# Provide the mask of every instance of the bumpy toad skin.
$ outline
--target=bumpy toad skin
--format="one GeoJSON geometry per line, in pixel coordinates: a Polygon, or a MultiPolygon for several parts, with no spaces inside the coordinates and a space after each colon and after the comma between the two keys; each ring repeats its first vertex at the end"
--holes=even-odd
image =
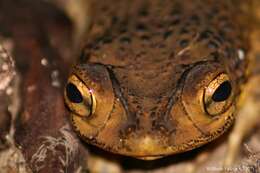
{"type": "Polygon", "coordinates": [[[71,72],[65,92],[65,100],[71,112],[71,118],[73,127],[84,140],[105,150],[142,159],[153,159],[190,150],[213,140],[225,132],[232,123],[234,118],[238,97],[241,91],[241,87],[246,80],[247,69],[248,31],[249,25],[241,16],[245,15],[240,1],[222,0],[217,3],[213,0],[200,1],[196,0],[167,0],[163,1],[157,0],[134,0],[130,1],[124,0],[115,2],[111,0],[93,3],[92,14],[92,25],[84,51],[78,63],[71,72]]]}

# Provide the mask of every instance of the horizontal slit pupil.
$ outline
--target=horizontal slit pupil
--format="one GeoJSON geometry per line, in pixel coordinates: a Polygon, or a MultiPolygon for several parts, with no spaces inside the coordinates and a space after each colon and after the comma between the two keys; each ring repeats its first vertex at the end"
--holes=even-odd
{"type": "Polygon", "coordinates": [[[232,88],[231,85],[229,81],[226,81],[224,82],[217,88],[212,97],[212,100],[216,102],[220,102],[224,101],[229,98],[230,94],[231,96],[231,92],[232,88]]]}
{"type": "Polygon", "coordinates": [[[72,102],[75,103],[81,103],[83,100],[83,98],[80,92],[74,84],[70,83],[68,83],[66,87],[66,91],[68,99],[72,102]]]}

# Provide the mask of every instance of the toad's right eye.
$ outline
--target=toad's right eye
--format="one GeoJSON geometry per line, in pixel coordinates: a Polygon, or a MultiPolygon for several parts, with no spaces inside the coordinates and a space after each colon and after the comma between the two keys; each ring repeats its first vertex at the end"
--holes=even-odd
{"type": "Polygon", "coordinates": [[[70,83],[68,83],[66,87],[66,91],[68,99],[73,103],[81,103],[83,100],[82,94],[81,93],[74,84],[70,83]]]}
{"type": "Polygon", "coordinates": [[[89,89],[76,75],[71,75],[66,86],[64,96],[65,94],[65,101],[70,110],[71,111],[77,115],[84,117],[88,117],[92,115],[94,113],[96,106],[96,101],[94,95],[93,90],[89,89]]]}

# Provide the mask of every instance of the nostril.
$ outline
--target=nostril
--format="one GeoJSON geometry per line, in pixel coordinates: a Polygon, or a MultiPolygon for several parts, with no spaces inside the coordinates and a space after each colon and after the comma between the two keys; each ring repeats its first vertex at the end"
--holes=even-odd
{"type": "Polygon", "coordinates": [[[169,131],[165,126],[161,125],[160,124],[158,128],[159,130],[162,134],[168,134],[169,132],[169,131]]]}

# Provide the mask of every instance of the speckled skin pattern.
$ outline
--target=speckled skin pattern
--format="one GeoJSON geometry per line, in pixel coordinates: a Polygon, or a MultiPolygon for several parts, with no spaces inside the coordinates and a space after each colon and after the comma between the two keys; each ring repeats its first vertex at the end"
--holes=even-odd
{"type": "Polygon", "coordinates": [[[249,47],[247,38],[249,21],[245,21],[241,16],[246,16],[240,1],[224,0],[217,1],[211,0],[128,0],[116,1],[111,0],[107,1],[92,1],[92,23],[88,39],[84,50],[77,64],[70,73],[76,75],[94,94],[97,102],[96,111],[89,117],[80,117],[71,111],[71,118],[73,127],[84,140],[105,150],[142,159],[153,159],[176,153],[187,151],[209,142],[221,135],[234,121],[237,99],[241,91],[241,86],[246,80],[246,74],[248,61],[247,54],[249,47]],[[214,116],[208,114],[203,103],[205,88],[221,73],[226,73],[232,86],[232,100],[228,108],[214,116]]]}

